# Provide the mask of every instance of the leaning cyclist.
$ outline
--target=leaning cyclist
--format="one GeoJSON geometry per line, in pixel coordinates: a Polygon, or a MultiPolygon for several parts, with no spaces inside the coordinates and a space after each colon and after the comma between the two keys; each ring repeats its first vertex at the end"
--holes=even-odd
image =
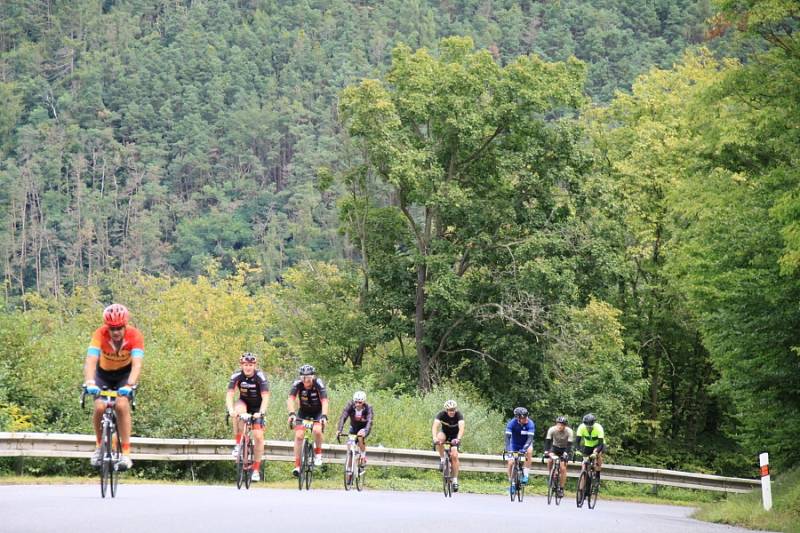
{"type": "MultiPolygon", "coordinates": [[[[514,416],[507,424],[505,432],[505,449],[507,453],[517,452],[525,454],[525,463],[523,469],[522,483],[527,484],[529,479],[529,472],[532,461],[532,447],[535,429],[535,424],[528,416],[528,410],[524,407],[516,407],[513,412],[514,416]]],[[[513,457],[509,457],[508,461],[508,474],[509,482],[512,482],[512,473],[514,461],[513,457]]],[[[510,490],[513,495],[515,489],[514,484],[510,483],[510,490]]]]}
{"type": "Polygon", "coordinates": [[[595,467],[597,480],[599,480],[602,463],[603,454],[605,450],[604,437],[604,431],[602,426],[596,422],[595,414],[589,413],[583,417],[582,423],[578,428],[576,432],[576,450],[584,456],[584,466],[590,456],[595,456],[596,460],[595,467]]]}
{"type": "Polygon", "coordinates": [[[564,416],[559,416],[555,421],[555,425],[549,428],[545,440],[544,453],[547,458],[548,472],[552,471],[553,461],[556,457],[561,457],[560,470],[560,478],[559,496],[563,497],[565,484],[567,475],[567,463],[571,453],[574,440],[574,434],[572,429],[568,425],[568,419],[564,416]]]}
{"type": "Polygon", "coordinates": [[[300,452],[304,437],[305,429],[303,425],[303,420],[313,420],[313,435],[315,446],[314,466],[322,466],[322,444],[323,434],[328,418],[328,404],[327,391],[323,382],[315,376],[315,370],[313,366],[306,364],[299,368],[299,379],[292,384],[287,401],[287,405],[289,425],[295,429],[294,453],[295,457],[295,467],[292,473],[295,477],[299,477],[300,471],[300,452]],[[299,409],[295,412],[297,403],[299,403],[299,409]]]}
{"type": "Polygon", "coordinates": [[[132,468],[132,461],[130,457],[130,441],[132,426],[129,397],[136,386],[142,367],[144,352],[144,342],[142,333],[135,327],[128,325],[130,311],[123,305],[114,303],[105,308],[103,313],[104,325],[95,330],[88,348],[84,368],[84,387],[87,393],[95,396],[93,420],[96,437],[96,448],[90,461],[93,466],[98,466],[102,459],[102,452],[100,447],[102,431],[101,422],[106,403],[98,396],[101,388],[116,389],[119,395],[115,405],[122,448],[122,454],[118,467],[122,469],[132,468]]]}
{"type": "Polygon", "coordinates": [[[338,422],[337,432],[341,434],[346,420],[350,418],[350,425],[348,433],[356,436],[359,448],[361,451],[361,465],[367,462],[365,441],[371,430],[373,419],[373,407],[366,403],[366,393],[363,391],[358,391],[354,393],[352,400],[347,403],[342,412],[338,422]]]}
{"type": "Polygon", "coordinates": [[[227,388],[226,399],[226,405],[228,413],[232,420],[233,428],[236,444],[232,453],[233,457],[238,457],[244,426],[244,422],[238,416],[243,413],[248,413],[252,416],[254,445],[254,463],[251,481],[260,481],[260,468],[264,445],[264,418],[268,405],[270,396],[269,383],[265,374],[257,368],[257,355],[246,351],[239,357],[240,369],[232,374],[227,388]],[[239,392],[239,398],[234,402],[234,396],[237,388],[239,392]]]}
{"type": "Polygon", "coordinates": [[[438,413],[434,419],[432,427],[432,432],[433,440],[440,457],[440,469],[443,469],[445,459],[444,456],[444,443],[451,443],[450,453],[453,473],[453,491],[458,492],[458,475],[459,469],[458,448],[464,433],[465,423],[462,413],[457,410],[457,403],[453,400],[447,400],[444,404],[444,410],[438,413]]]}

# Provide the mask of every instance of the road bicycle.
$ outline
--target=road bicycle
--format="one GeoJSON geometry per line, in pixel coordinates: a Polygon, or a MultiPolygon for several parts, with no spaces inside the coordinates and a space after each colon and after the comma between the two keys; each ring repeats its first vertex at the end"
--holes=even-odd
{"type": "MultiPolygon", "coordinates": [[[[442,444],[444,452],[444,461],[440,468],[442,472],[443,492],[445,497],[452,497],[453,492],[453,471],[452,462],[450,454],[452,446],[450,442],[446,442],[442,444]]],[[[436,451],[436,443],[434,443],[432,448],[436,451]]]]}
{"type": "Polygon", "coordinates": [[[588,500],[588,509],[594,509],[598,498],[600,485],[599,473],[595,471],[596,459],[596,454],[592,454],[587,458],[583,458],[581,473],[578,482],[576,493],[576,503],[578,508],[582,507],[585,500],[588,500]]]}
{"type": "Polygon", "coordinates": [[[547,502],[549,506],[554,498],[556,505],[560,505],[563,495],[560,484],[561,468],[561,464],[564,459],[561,454],[543,455],[542,461],[544,462],[546,458],[552,458],[553,460],[548,477],[547,502]]]}
{"type": "Polygon", "coordinates": [[[315,420],[311,419],[305,419],[301,421],[305,430],[303,446],[301,452],[301,462],[298,480],[298,487],[301,491],[305,485],[305,490],[309,490],[312,482],[314,467],[314,451],[313,428],[315,420]]]}
{"type": "Polygon", "coordinates": [[[236,416],[245,423],[241,440],[238,446],[236,461],[236,479],[237,489],[241,489],[243,484],[247,490],[251,485],[254,466],[255,446],[252,432],[254,420],[252,415],[248,413],[239,413],[236,416]]]}
{"type": "Polygon", "coordinates": [[[346,445],[347,451],[344,468],[344,487],[346,491],[350,490],[354,483],[358,491],[363,490],[365,481],[365,472],[366,466],[362,461],[362,453],[357,443],[357,436],[352,434],[347,434],[339,433],[337,436],[337,442],[341,442],[340,438],[344,436],[348,437],[346,445]]]}
{"type": "Polygon", "coordinates": [[[502,456],[504,460],[512,459],[513,461],[511,476],[509,483],[509,492],[512,503],[516,498],[518,502],[522,502],[524,497],[524,491],[525,485],[522,481],[524,474],[524,466],[525,454],[518,451],[510,452],[505,451],[502,456]]]}
{"type": "MultiPolygon", "coordinates": [[[[115,409],[116,401],[119,395],[117,390],[111,390],[107,387],[103,387],[97,397],[105,402],[101,420],[101,460],[99,466],[101,495],[104,499],[110,491],[111,498],[115,497],[118,491],[119,474],[126,469],[120,465],[122,448],[115,409]]],[[[136,390],[134,387],[129,396],[131,412],[135,410],[135,394],[136,390]]],[[[84,385],[80,399],[81,408],[85,409],[85,399],[88,394],[84,385]]]]}

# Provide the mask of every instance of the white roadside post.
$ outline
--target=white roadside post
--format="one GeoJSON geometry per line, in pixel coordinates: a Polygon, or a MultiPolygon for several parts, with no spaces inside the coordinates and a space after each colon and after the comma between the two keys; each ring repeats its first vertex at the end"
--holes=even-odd
{"type": "Polygon", "coordinates": [[[764,509],[768,511],[772,508],[771,479],[769,469],[769,464],[768,453],[764,452],[759,455],[762,492],[762,500],[764,509]]]}

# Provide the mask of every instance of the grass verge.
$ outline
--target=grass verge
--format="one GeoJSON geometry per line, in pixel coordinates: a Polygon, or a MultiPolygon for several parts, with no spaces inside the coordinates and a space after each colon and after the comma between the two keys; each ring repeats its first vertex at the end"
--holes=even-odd
{"type": "Polygon", "coordinates": [[[748,528],[793,533],[800,533],[800,468],[796,468],[777,477],[772,484],[773,508],[769,511],[765,511],[763,507],[760,490],[745,494],[732,495],[712,505],[704,503],[694,517],[706,521],[740,526],[748,528]]]}

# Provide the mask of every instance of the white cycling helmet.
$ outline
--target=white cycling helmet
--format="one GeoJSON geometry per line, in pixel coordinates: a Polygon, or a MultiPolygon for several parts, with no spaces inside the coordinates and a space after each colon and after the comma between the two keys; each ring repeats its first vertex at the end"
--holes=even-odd
{"type": "Polygon", "coordinates": [[[353,396],[353,401],[356,402],[360,401],[361,402],[365,402],[366,400],[366,393],[363,391],[356,391],[353,396]]]}
{"type": "Polygon", "coordinates": [[[445,410],[456,409],[457,407],[457,403],[453,400],[446,400],[444,404],[444,408],[445,410]]]}

